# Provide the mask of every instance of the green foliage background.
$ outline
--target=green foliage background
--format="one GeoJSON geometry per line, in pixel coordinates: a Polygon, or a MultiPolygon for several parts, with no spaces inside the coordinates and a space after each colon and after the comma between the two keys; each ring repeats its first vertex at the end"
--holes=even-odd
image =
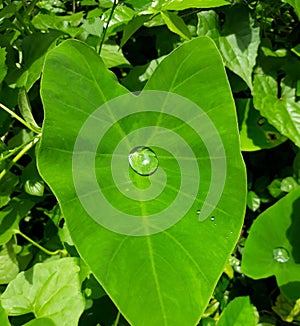
{"type": "MultiPolygon", "coordinates": [[[[77,251],[89,262],[85,252],[66,223],[56,197],[37,169],[36,157],[39,148],[45,113],[41,97],[41,75],[46,81],[45,60],[47,54],[68,39],[79,40],[90,47],[91,61],[103,61],[101,73],[108,72],[105,81],[123,93],[122,86],[131,91],[141,91],[145,85],[150,89],[163,89],[160,83],[165,77],[172,78],[177,68],[172,62],[178,52],[183,59],[188,48],[191,53],[200,36],[210,37],[222,58],[235,103],[238,124],[228,123],[225,113],[218,118],[224,129],[224,134],[233,135],[239,130],[240,144],[247,171],[247,207],[232,206],[232,215],[244,217],[243,229],[239,235],[239,225],[231,226],[237,237],[220,256],[212,254],[224,243],[221,237],[208,236],[203,247],[208,254],[202,270],[210,272],[213,288],[198,293],[199,302],[187,308],[192,310],[189,316],[180,314],[180,297],[171,298],[179,309],[168,311],[167,316],[178,316],[177,323],[189,326],[196,317],[201,325],[300,325],[300,242],[299,238],[300,104],[300,5],[298,0],[233,1],[222,0],[152,1],[139,0],[114,2],[109,0],[45,1],[0,1],[0,137],[0,288],[1,292],[0,325],[127,325],[134,319],[134,325],[153,325],[153,321],[164,317],[150,305],[144,308],[154,319],[138,320],[142,314],[129,302],[130,295],[134,295],[136,303],[151,287],[148,283],[138,284],[132,294],[122,292],[121,282],[112,288],[94,270],[93,264],[86,265],[77,251]],[[286,249],[288,257],[284,263],[274,259],[274,249],[286,249]],[[232,252],[228,260],[227,252],[230,248],[232,252]],[[214,269],[218,264],[223,270],[214,269]],[[108,73],[109,68],[115,76],[108,73]]],[[[67,174],[54,172],[55,180],[68,189],[67,174]]],[[[227,205],[232,205],[241,181],[237,176],[235,189],[229,192],[227,205]]],[[[62,130],[70,121],[58,109],[54,116],[62,125],[62,130]]],[[[165,289],[177,287],[176,282],[168,282],[169,277],[161,277],[165,289]]],[[[116,270],[115,275],[126,273],[126,261],[132,258],[127,256],[122,258],[123,270],[116,270]]],[[[70,94],[70,98],[86,91],[84,83],[70,94]]],[[[197,69],[197,58],[191,60],[192,69],[197,69]]],[[[57,144],[64,138],[56,130],[57,144]]],[[[51,71],[59,79],[60,69],[51,71]]],[[[191,242],[190,253],[198,247],[191,242]]],[[[206,78],[209,86],[211,77],[208,70],[206,78]]],[[[50,168],[59,171],[54,161],[50,168]]],[[[48,126],[47,134],[57,126],[48,126]]]]}

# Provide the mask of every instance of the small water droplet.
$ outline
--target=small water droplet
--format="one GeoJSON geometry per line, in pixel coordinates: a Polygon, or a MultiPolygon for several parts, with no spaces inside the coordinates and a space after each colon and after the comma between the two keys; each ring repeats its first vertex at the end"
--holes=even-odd
{"type": "Polygon", "coordinates": [[[216,220],[215,219],[215,217],[213,216],[209,219],[212,221],[216,220]]]}
{"type": "Polygon", "coordinates": [[[282,247],[278,247],[274,249],[273,250],[273,259],[276,261],[281,263],[285,263],[290,259],[288,251],[284,248],[282,247]]]}
{"type": "Polygon", "coordinates": [[[200,215],[201,211],[202,210],[197,210],[197,215],[200,215]]]}
{"type": "Polygon", "coordinates": [[[144,146],[138,146],[133,149],[128,156],[128,160],[131,167],[135,172],[143,176],[148,176],[154,174],[158,167],[158,159],[154,151],[148,147],[144,146]]]}
{"type": "Polygon", "coordinates": [[[257,122],[258,125],[261,126],[265,124],[266,120],[265,118],[261,117],[257,122]]]}

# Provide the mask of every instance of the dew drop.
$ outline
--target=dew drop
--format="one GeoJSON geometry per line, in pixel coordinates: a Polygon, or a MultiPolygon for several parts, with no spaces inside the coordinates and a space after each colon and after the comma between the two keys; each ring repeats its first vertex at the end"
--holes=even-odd
{"type": "Polygon", "coordinates": [[[209,219],[212,221],[216,220],[215,219],[215,217],[213,216],[209,219]]]}
{"type": "Polygon", "coordinates": [[[276,261],[281,263],[285,263],[290,259],[288,251],[284,248],[282,247],[278,247],[274,249],[273,250],[273,259],[276,261]]]}
{"type": "Polygon", "coordinates": [[[259,119],[258,118],[257,124],[260,126],[264,125],[266,121],[266,119],[262,117],[259,119]]]}
{"type": "Polygon", "coordinates": [[[200,215],[201,211],[202,210],[197,210],[197,215],[200,215]]]}
{"type": "Polygon", "coordinates": [[[144,146],[138,146],[133,149],[129,154],[128,159],[130,166],[134,171],[140,175],[144,176],[148,176],[154,174],[158,167],[158,159],[154,151],[148,147],[144,146]]]}

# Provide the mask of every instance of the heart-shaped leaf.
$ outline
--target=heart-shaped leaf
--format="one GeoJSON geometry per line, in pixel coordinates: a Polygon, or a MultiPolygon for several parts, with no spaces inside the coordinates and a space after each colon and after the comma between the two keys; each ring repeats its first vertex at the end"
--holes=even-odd
{"type": "Polygon", "coordinates": [[[220,55],[212,41],[207,38],[198,38],[184,44],[167,57],[158,67],[142,93],[138,97],[133,95],[120,85],[95,52],[85,44],[75,41],[65,41],[47,55],[42,80],[42,98],[45,109],[45,119],[41,144],[38,156],[38,163],[40,174],[50,186],[58,198],[74,243],[100,283],[127,319],[134,325],[194,325],[200,317],[207,304],[225,264],[238,238],[242,224],[245,204],[245,172],[240,153],[234,104],[220,55]],[[141,170],[138,175],[139,163],[149,167],[150,171],[141,170]],[[158,166],[153,166],[153,159],[158,159],[158,166]],[[141,149],[143,145],[154,153],[141,149]]]}

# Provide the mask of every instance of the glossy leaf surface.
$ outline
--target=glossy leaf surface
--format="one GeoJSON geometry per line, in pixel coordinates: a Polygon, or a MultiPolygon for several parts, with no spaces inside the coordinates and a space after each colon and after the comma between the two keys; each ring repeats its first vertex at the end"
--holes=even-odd
{"type": "MultiPolygon", "coordinates": [[[[220,56],[213,43],[208,38],[199,38],[185,44],[177,49],[161,63],[146,86],[147,90],[169,91],[192,101],[203,110],[214,124],[223,142],[227,159],[226,179],[220,201],[213,211],[215,215],[214,220],[207,219],[200,223],[196,212],[205,200],[211,176],[210,158],[201,139],[195,136],[187,123],[179,124],[167,116],[166,121],[177,124],[181,137],[188,131],[191,138],[185,140],[197,152],[202,153],[200,169],[203,182],[199,196],[186,215],[176,225],[155,235],[135,237],[111,232],[93,220],[87,213],[77,197],[72,174],[72,160],[74,145],[81,127],[90,115],[103,104],[128,91],[117,83],[116,79],[106,68],[95,52],[80,42],[66,41],[48,54],[45,65],[42,83],[42,96],[46,117],[43,129],[43,136],[38,159],[39,171],[59,199],[71,236],[81,255],[88,264],[96,277],[126,318],[134,325],[192,325],[196,323],[210,298],[212,291],[235,244],[242,224],[245,200],[245,172],[240,154],[234,105],[220,56]],[[223,125],[224,117],[234,132],[229,135],[223,125]],[[230,209],[233,204],[236,208],[235,213],[230,209]],[[212,77],[207,81],[207,71],[212,77]],[[74,89],[80,90],[74,97],[74,89]],[[57,172],[63,169],[63,177],[57,172]],[[123,293],[131,293],[127,298],[123,293]]],[[[99,158],[104,157],[100,150],[111,155],[123,132],[127,134],[152,123],[156,126],[164,126],[165,121],[153,114],[145,114],[134,120],[122,121],[119,125],[112,114],[110,119],[115,127],[108,135],[108,139],[100,144],[99,158]]],[[[110,166],[108,162],[96,170],[102,182],[108,182],[104,191],[111,205],[132,212],[132,204],[111,188],[110,166]]],[[[160,164],[168,174],[170,188],[163,192],[163,200],[148,205],[147,209],[156,210],[169,204],[178,188],[177,165],[161,160],[160,164]],[[175,173],[169,173],[168,168],[175,173]]],[[[131,174],[133,183],[145,186],[147,179],[131,174]]],[[[86,163],[80,172],[89,185],[90,174],[86,172],[86,163]]],[[[127,110],[146,95],[142,94],[128,106],[127,110]]],[[[145,206],[138,201],[135,208],[139,211],[145,206]]],[[[100,120],[95,130],[95,137],[101,125],[100,120]]],[[[152,180],[159,180],[154,172],[152,180]]],[[[121,159],[115,162],[121,167],[121,159]]],[[[99,211],[107,214],[100,206],[99,211]]]]}

